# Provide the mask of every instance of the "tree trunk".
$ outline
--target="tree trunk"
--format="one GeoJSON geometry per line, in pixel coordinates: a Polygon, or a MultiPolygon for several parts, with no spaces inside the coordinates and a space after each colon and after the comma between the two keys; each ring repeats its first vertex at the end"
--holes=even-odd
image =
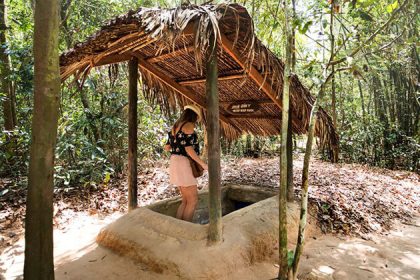
{"type": "Polygon", "coordinates": [[[305,240],[305,233],[307,217],[308,206],[308,198],[309,176],[309,165],[311,156],[315,127],[316,120],[316,116],[318,109],[318,97],[315,102],[311,111],[310,122],[307,141],[305,154],[304,159],[304,163],[302,173],[302,194],[301,205],[300,220],[298,234],[298,240],[295,252],[292,266],[293,268],[293,279],[297,279],[297,270],[298,272],[300,258],[303,251],[304,244],[305,240]]]}
{"type": "Polygon", "coordinates": [[[292,112],[290,109],[289,111],[288,129],[287,136],[287,200],[289,201],[293,201],[294,197],[293,173],[293,144],[292,123],[292,112]]]}
{"type": "MultiPolygon", "coordinates": [[[[290,107],[289,110],[288,130],[287,139],[287,201],[293,201],[294,196],[293,173],[293,142],[292,119],[292,111],[290,107]]],[[[291,72],[294,73],[295,71],[296,60],[295,37],[295,29],[292,25],[291,30],[291,63],[290,61],[291,67],[291,72]]],[[[292,23],[296,17],[296,5],[295,0],[292,0],[292,23]]]]}
{"type": "Polygon", "coordinates": [[[310,116],[310,122],[308,130],[308,135],[305,154],[304,159],[304,163],[302,173],[302,194],[301,207],[299,227],[298,234],[298,240],[297,242],[292,265],[292,271],[293,279],[297,280],[297,270],[298,272],[300,258],[303,251],[304,244],[305,238],[305,232],[307,217],[307,213],[309,181],[309,166],[311,157],[313,141],[315,130],[316,118],[319,108],[319,100],[322,100],[325,90],[325,86],[329,81],[329,79],[333,76],[331,75],[327,77],[326,73],[327,69],[324,69],[324,76],[325,80],[321,86],[318,94],[313,105],[310,116]]]}
{"type": "Polygon", "coordinates": [[[128,117],[128,181],[128,207],[130,211],[136,208],[138,204],[137,199],[137,128],[138,124],[137,119],[137,111],[138,89],[138,58],[133,58],[128,62],[129,72],[129,85],[128,100],[129,104],[128,117]]]}
{"type": "Polygon", "coordinates": [[[90,107],[89,101],[84,91],[83,90],[82,85],[80,85],[78,81],[76,81],[78,88],[79,93],[83,108],[85,109],[83,111],[85,114],[88,122],[93,134],[93,140],[96,146],[97,145],[98,145],[100,138],[100,134],[98,129],[95,123],[95,119],[96,119],[90,107]]]}
{"type": "Polygon", "coordinates": [[[4,125],[4,129],[8,131],[13,130],[16,125],[15,121],[16,117],[14,115],[14,101],[12,88],[12,84],[10,79],[11,69],[9,56],[7,52],[7,47],[6,34],[7,30],[6,19],[6,8],[4,0],[0,0],[0,80],[1,86],[0,91],[5,95],[3,103],[4,125]]]}
{"type": "Polygon", "coordinates": [[[254,158],[259,158],[261,155],[261,141],[260,136],[254,136],[254,144],[253,148],[254,158]]]}
{"type": "Polygon", "coordinates": [[[251,136],[252,135],[248,134],[246,136],[246,143],[245,147],[244,154],[246,157],[250,157],[252,153],[252,146],[251,148],[252,141],[251,136]]]}
{"type": "Polygon", "coordinates": [[[207,161],[208,157],[207,159],[208,153],[208,135],[206,127],[204,125],[203,130],[203,136],[204,134],[203,145],[202,154],[203,160],[207,161]]]}
{"type": "Polygon", "coordinates": [[[365,125],[365,115],[366,115],[365,111],[364,98],[362,88],[361,82],[362,81],[358,80],[358,86],[361,100],[362,114],[362,121],[365,125]]]}
{"type": "MultiPolygon", "coordinates": [[[[89,103],[89,101],[83,89],[83,85],[76,80],[75,82],[78,89],[81,102],[84,109],[83,111],[86,117],[93,135],[93,141],[95,145],[102,146],[100,129],[95,122],[98,118],[94,114],[89,103]]],[[[69,11],[73,0],[62,0],[61,3],[60,17],[61,23],[61,27],[63,32],[63,36],[66,43],[67,49],[72,49],[73,43],[68,24],[69,11]]]]}
{"type": "Polygon", "coordinates": [[[67,20],[69,15],[69,10],[72,3],[72,0],[61,0],[60,18],[61,22],[61,26],[63,30],[63,33],[62,33],[68,49],[72,48],[73,43],[71,34],[69,29],[67,20]]]}
{"type": "Polygon", "coordinates": [[[291,46],[291,35],[289,21],[288,10],[290,2],[286,0],[284,3],[284,15],[285,13],[284,27],[286,38],[285,50],[286,56],[284,70],[283,81],[282,104],[282,110],[281,143],[280,168],[279,208],[279,267],[278,280],[284,280],[288,278],[288,259],[287,236],[287,179],[288,175],[287,160],[287,140],[289,120],[289,93],[290,82],[291,46]]]}
{"type": "Polygon", "coordinates": [[[208,144],[209,190],[209,224],[208,241],[209,245],[216,244],[222,241],[222,236],[221,185],[220,146],[220,135],[219,112],[218,79],[217,54],[217,47],[215,34],[210,35],[209,50],[207,55],[206,70],[207,75],[206,80],[207,110],[207,122],[208,144]]]}
{"type": "Polygon", "coordinates": [[[39,280],[54,279],[53,246],[53,188],[54,154],[57,134],[58,114],[60,95],[60,81],[58,39],[59,33],[59,6],[58,1],[50,0],[36,1],[35,13],[34,42],[34,112],[32,122],[32,142],[30,154],[25,226],[25,249],[24,276],[26,280],[34,279],[39,280]]]}
{"type": "MultiPolygon", "coordinates": [[[[345,117],[344,101],[345,101],[343,93],[343,86],[342,81],[341,72],[339,72],[340,90],[340,101],[341,121],[341,127],[343,127],[345,122],[345,117]]],[[[353,86],[351,86],[351,91],[353,88],[353,86]]]]}
{"type": "MultiPolygon", "coordinates": [[[[334,27],[334,7],[335,5],[334,0],[331,1],[330,18],[330,47],[331,57],[330,62],[334,59],[335,55],[334,50],[335,46],[334,27]]],[[[332,117],[334,126],[337,130],[337,118],[336,101],[335,82],[335,78],[334,73],[331,79],[331,93],[332,117]]],[[[333,74],[334,72],[334,65],[332,65],[332,69],[331,70],[333,74]]]]}

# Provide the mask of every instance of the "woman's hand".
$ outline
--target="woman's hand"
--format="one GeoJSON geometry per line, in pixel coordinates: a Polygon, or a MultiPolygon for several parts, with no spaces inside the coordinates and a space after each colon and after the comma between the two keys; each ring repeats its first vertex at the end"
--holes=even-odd
{"type": "Polygon", "coordinates": [[[208,170],[208,166],[196,153],[192,146],[186,146],[185,149],[187,153],[190,157],[192,159],[196,162],[201,165],[204,170],[208,170]]]}

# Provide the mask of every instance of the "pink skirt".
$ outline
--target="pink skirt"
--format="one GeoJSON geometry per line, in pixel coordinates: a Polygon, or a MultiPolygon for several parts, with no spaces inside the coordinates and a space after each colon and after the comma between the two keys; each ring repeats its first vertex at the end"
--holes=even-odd
{"type": "Polygon", "coordinates": [[[177,186],[190,186],[197,185],[197,179],[193,175],[189,160],[187,157],[180,155],[171,155],[170,160],[169,174],[170,176],[170,184],[177,186]]]}

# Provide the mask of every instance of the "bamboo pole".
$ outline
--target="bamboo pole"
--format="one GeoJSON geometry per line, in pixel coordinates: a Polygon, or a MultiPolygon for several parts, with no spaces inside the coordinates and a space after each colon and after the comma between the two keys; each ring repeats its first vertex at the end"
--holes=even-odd
{"type": "Polygon", "coordinates": [[[220,243],[222,239],[222,228],[221,193],[221,181],[220,152],[220,139],[219,110],[218,81],[217,54],[217,47],[215,35],[213,34],[210,38],[210,48],[207,55],[206,70],[207,75],[206,82],[207,108],[208,157],[209,175],[209,224],[208,241],[209,245],[220,243]]]}
{"type": "Polygon", "coordinates": [[[128,117],[128,181],[128,207],[130,211],[136,208],[138,204],[137,201],[137,109],[138,87],[137,81],[138,79],[138,59],[134,57],[130,60],[128,64],[129,72],[129,85],[128,100],[129,104],[128,117]]]}

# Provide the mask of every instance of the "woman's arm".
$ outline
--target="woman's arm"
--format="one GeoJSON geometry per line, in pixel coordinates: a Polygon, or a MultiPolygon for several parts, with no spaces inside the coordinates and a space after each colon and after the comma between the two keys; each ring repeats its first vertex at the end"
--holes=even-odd
{"type": "Polygon", "coordinates": [[[190,157],[199,164],[201,165],[204,170],[208,170],[208,166],[207,165],[196,153],[192,146],[189,146],[185,147],[185,150],[190,157]]]}
{"type": "MultiPolygon", "coordinates": [[[[187,146],[186,145],[185,150],[190,158],[191,158],[199,164],[201,165],[204,170],[208,170],[208,167],[206,163],[198,156],[193,147],[194,146],[187,146]]],[[[182,131],[187,134],[192,134],[194,131],[194,127],[195,127],[194,123],[186,123],[183,128],[182,131]]]]}
{"type": "Polygon", "coordinates": [[[164,146],[164,150],[168,152],[171,151],[170,140],[170,132],[168,132],[167,139],[167,140],[164,146]]]}

